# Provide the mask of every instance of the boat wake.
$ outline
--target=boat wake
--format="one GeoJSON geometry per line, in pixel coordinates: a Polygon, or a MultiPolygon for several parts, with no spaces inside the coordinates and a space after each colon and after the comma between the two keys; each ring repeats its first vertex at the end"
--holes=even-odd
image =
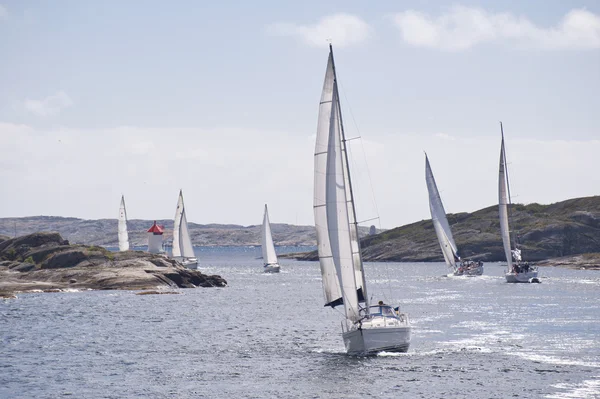
{"type": "Polygon", "coordinates": [[[380,357],[396,357],[409,356],[409,353],[407,352],[402,353],[400,352],[380,352],[375,356],[380,357]]]}
{"type": "Polygon", "coordinates": [[[560,357],[530,352],[508,352],[509,355],[515,356],[523,359],[528,360],[535,362],[558,365],[577,366],[583,367],[600,368],[600,363],[591,361],[585,361],[560,357]]]}
{"type": "Polygon", "coordinates": [[[376,356],[381,357],[396,357],[401,356],[408,357],[429,358],[438,356],[443,355],[449,355],[461,353],[493,353],[494,351],[489,348],[482,347],[476,346],[462,346],[462,347],[439,349],[430,350],[424,351],[415,350],[404,353],[392,352],[381,352],[376,356]]]}
{"type": "Polygon", "coordinates": [[[313,349],[309,349],[308,352],[313,353],[321,354],[334,355],[338,355],[342,356],[347,357],[347,354],[345,350],[338,348],[317,348],[313,349]]]}
{"type": "Polygon", "coordinates": [[[563,391],[563,392],[546,395],[545,398],[554,399],[577,399],[598,398],[600,390],[600,376],[595,376],[593,379],[585,380],[578,384],[566,383],[553,384],[552,387],[563,391]]]}

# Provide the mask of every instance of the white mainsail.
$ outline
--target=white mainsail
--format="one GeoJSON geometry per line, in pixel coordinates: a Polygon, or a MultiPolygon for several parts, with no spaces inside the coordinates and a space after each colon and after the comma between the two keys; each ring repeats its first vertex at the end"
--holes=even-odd
{"type": "Polygon", "coordinates": [[[119,212],[118,227],[118,231],[119,251],[125,251],[129,250],[129,243],[127,225],[127,217],[124,198],[124,195],[122,195],[119,212]]]}
{"type": "Polygon", "coordinates": [[[457,247],[455,243],[437,187],[430,165],[427,155],[426,156],[426,180],[429,196],[429,203],[432,220],[436,234],[446,262],[449,267],[455,268],[458,257],[457,247]]]}
{"type": "Polygon", "coordinates": [[[314,211],[319,255],[326,305],[335,306],[343,303],[347,319],[354,321],[358,320],[359,290],[366,299],[363,275],[362,263],[360,256],[355,220],[353,199],[350,190],[350,179],[345,149],[337,85],[332,51],[330,51],[320,105],[315,152],[314,211]]]}
{"type": "Polygon", "coordinates": [[[263,259],[265,265],[273,265],[278,263],[271,232],[270,222],[269,219],[267,205],[265,204],[261,238],[262,255],[263,259]]]}
{"type": "Polygon", "coordinates": [[[172,253],[173,257],[195,258],[195,256],[188,228],[182,192],[180,189],[176,212],[174,219],[173,238],[172,253]]]}
{"type": "Polygon", "coordinates": [[[500,154],[499,171],[499,212],[500,226],[504,250],[507,262],[508,271],[511,272],[513,267],[512,262],[512,256],[510,238],[508,211],[509,202],[507,193],[508,189],[508,183],[506,171],[506,162],[504,140],[503,133],[502,135],[501,150],[500,154]]]}

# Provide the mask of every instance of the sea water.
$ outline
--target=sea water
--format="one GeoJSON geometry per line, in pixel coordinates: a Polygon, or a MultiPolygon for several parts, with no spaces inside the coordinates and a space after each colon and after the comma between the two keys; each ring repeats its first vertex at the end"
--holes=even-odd
{"type": "Polygon", "coordinates": [[[229,282],[226,288],[181,289],[178,295],[138,295],[129,291],[99,291],[19,294],[17,299],[0,301],[0,398],[464,398],[600,398],[600,272],[554,268],[540,268],[541,284],[506,284],[501,264],[487,263],[482,277],[445,277],[447,267],[440,263],[365,263],[371,300],[397,305],[409,315],[414,329],[408,354],[383,353],[373,357],[362,358],[345,356],[341,333],[342,310],[324,308],[319,263],[281,259],[281,274],[263,274],[259,248],[197,248],[201,271],[222,276],[229,282]]]}

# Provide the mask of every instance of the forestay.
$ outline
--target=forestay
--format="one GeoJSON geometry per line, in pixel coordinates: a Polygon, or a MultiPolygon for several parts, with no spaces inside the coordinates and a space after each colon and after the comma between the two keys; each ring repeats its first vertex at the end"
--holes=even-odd
{"type": "Polygon", "coordinates": [[[263,260],[265,265],[272,265],[278,263],[273,241],[268,213],[267,205],[265,205],[263,221],[261,238],[262,254],[263,260]]]}
{"type": "Polygon", "coordinates": [[[435,231],[447,265],[451,267],[456,267],[456,261],[459,259],[457,247],[455,243],[437,187],[430,165],[427,155],[426,156],[426,180],[429,196],[429,202],[430,210],[435,231]]]}

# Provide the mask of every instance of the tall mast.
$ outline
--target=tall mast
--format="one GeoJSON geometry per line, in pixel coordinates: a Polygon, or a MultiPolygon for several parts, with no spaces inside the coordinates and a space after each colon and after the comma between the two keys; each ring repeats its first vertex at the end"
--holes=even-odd
{"type": "Polygon", "coordinates": [[[347,150],[347,141],[346,141],[343,123],[341,107],[339,97],[339,93],[337,85],[337,77],[331,42],[329,45],[332,61],[332,65],[334,80],[334,90],[338,93],[337,98],[337,105],[340,120],[341,134],[341,140],[344,145],[344,156],[346,164],[346,168],[343,168],[346,175],[347,175],[349,188],[350,198],[354,222],[352,223],[357,238],[358,248],[358,254],[362,279],[362,288],[366,311],[369,315],[369,299],[366,287],[366,279],[362,259],[360,238],[358,232],[358,221],[356,213],[351,178],[349,168],[349,162],[347,150]]]}
{"type": "MultiPolygon", "coordinates": [[[[508,196],[508,201],[507,208],[508,206],[509,229],[509,237],[510,235],[510,226],[513,226],[512,219],[512,203],[511,199],[509,179],[508,168],[506,157],[506,151],[504,143],[504,139],[503,128],[502,122],[500,121],[502,140],[503,153],[505,173],[506,175],[507,190],[508,196]]],[[[515,250],[518,249],[516,239],[516,233],[512,235],[513,239],[512,240],[515,250]]]]}

